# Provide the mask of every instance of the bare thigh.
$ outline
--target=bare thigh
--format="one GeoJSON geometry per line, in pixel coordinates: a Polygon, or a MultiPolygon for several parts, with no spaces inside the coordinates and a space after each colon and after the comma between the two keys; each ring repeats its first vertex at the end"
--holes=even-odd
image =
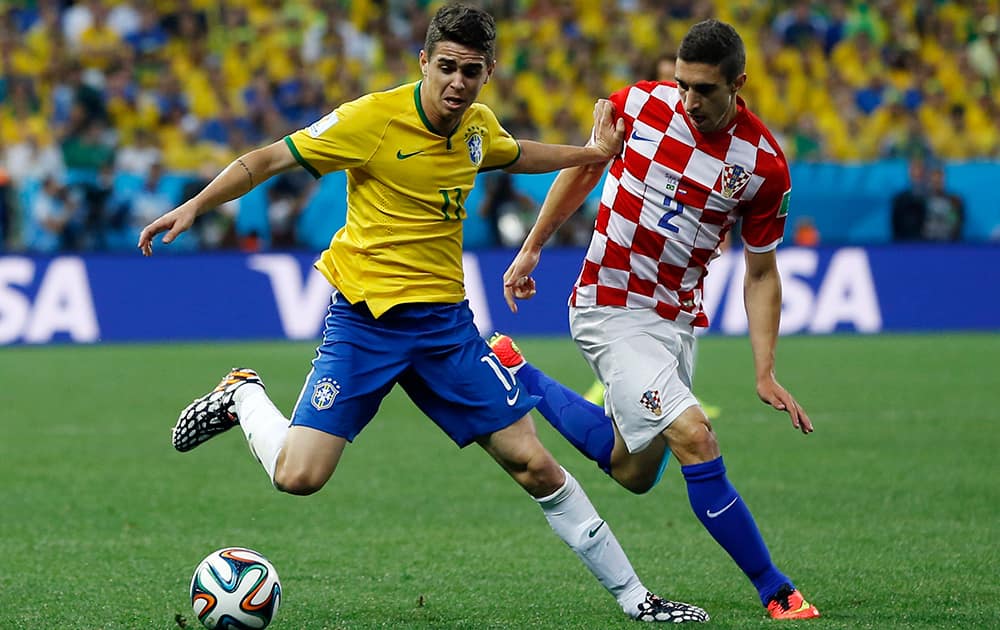
{"type": "Polygon", "coordinates": [[[641,451],[630,453],[615,425],[616,438],[611,458],[612,477],[632,492],[643,493],[652,488],[655,484],[666,449],[669,448],[682,466],[709,461],[719,456],[719,447],[710,422],[698,404],[687,408],[641,451]]]}
{"type": "Polygon", "coordinates": [[[611,456],[611,476],[622,485],[631,490],[638,492],[643,492],[651,488],[656,478],[667,447],[667,442],[662,434],[655,437],[649,443],[647,447],[638,452],[630,453],[616,425],[613,425],[615,432],[615,441],[611,456]]]}
{"type": "Polygon", "coordinates": [[[282,490],[294,494],[310,494],[322,488],[332,475],[341,457],[347,442],[344,438],[308,427],[295,425],[290,427],[283,447],[277,461],[274,480],[276,486],[282,490]]]}
{"type": "Polygon", "coordinates": [[[559,489],[565,482],[565,478],[559,465],[538,439],[533,422],[529,414],[505,428],[477,439],[477,443],[489,453],[513,479],[535,498],[547,496],[559,489]]]}

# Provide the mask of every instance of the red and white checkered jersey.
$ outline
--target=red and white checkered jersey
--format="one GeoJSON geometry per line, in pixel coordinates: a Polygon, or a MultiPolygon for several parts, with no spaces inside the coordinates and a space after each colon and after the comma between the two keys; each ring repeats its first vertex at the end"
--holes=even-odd
{"type": "Polygon", "coordinates": [[[721,243],[737,219],[742,218],[741,236],[748,250],[761,253],[775,248],[782,240],[790,190],[790,176],[785,156],[769,131],[738,97],[738,113],[728,128],[706,135],[695,130],[686,118],[678,88],[673,82],[640,82],[610,95],[617,112],[626,122],[626,142],[622,153],[613,160],[604,185],[592,240],[570,300],[571,306],[618,306],[634,308],[654,308],[662,317],[697,326],[708,326],[708,319],[702,309],[702,288],[709,261],[718,256],[721,243]]]}

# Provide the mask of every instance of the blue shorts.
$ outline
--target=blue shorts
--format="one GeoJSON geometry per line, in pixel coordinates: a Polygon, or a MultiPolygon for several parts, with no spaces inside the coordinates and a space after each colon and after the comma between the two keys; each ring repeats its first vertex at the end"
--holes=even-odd
{"type": "Polygon", "coordinates": [[[492,352],[477,330],[467,301],[456,304],[405,304],[393,308],[378,319],[374,318],[364,303],[350,304],[336,291],[325,321],[323,340],[293,412],[292,425],[310,427],[352,441],[374,416],[384,398],[398,382],[416,405],[462,448],[481,436],[489,435],[514,423],[535,407],[540,398],[528,395],[492,352]]]}

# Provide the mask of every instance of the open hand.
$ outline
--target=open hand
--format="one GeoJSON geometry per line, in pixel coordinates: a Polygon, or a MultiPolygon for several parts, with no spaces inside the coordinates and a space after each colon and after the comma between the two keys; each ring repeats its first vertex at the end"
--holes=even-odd
{"type": "Polygon", "coordinates": [[[788,412],[793,426],[804,434],[808,434],[814,431],[812,423],[804,409],[789,392],[774,379],[770,378],[758,383],[757,388],[758,395],[763,402],[778,410],[788,412]]]}
{"type": "Polygon", "coordinates": [[[137,246],[142,252],[144,256],[152,256],[152,240],[158,233],[167,232],[161,241],[165,244],[169,244],[179,235],[191,227],[197,215],[194,208],[186,203],[181,206],[164,214],[145,227],[140,234],[137,246]]]}

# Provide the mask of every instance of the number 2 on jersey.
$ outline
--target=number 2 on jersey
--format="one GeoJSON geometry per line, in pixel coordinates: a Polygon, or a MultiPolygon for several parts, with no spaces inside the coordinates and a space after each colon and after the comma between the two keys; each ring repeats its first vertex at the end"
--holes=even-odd
{"type": "Polygon", "coordinates": [[[683,213],[685,206],[681,203],[669,196],[664,196],[663,206],[668,211],[658,220],[658,225],[674,233],[678,233],[680,228],[670,223],[672,218],[683,213]]]}

